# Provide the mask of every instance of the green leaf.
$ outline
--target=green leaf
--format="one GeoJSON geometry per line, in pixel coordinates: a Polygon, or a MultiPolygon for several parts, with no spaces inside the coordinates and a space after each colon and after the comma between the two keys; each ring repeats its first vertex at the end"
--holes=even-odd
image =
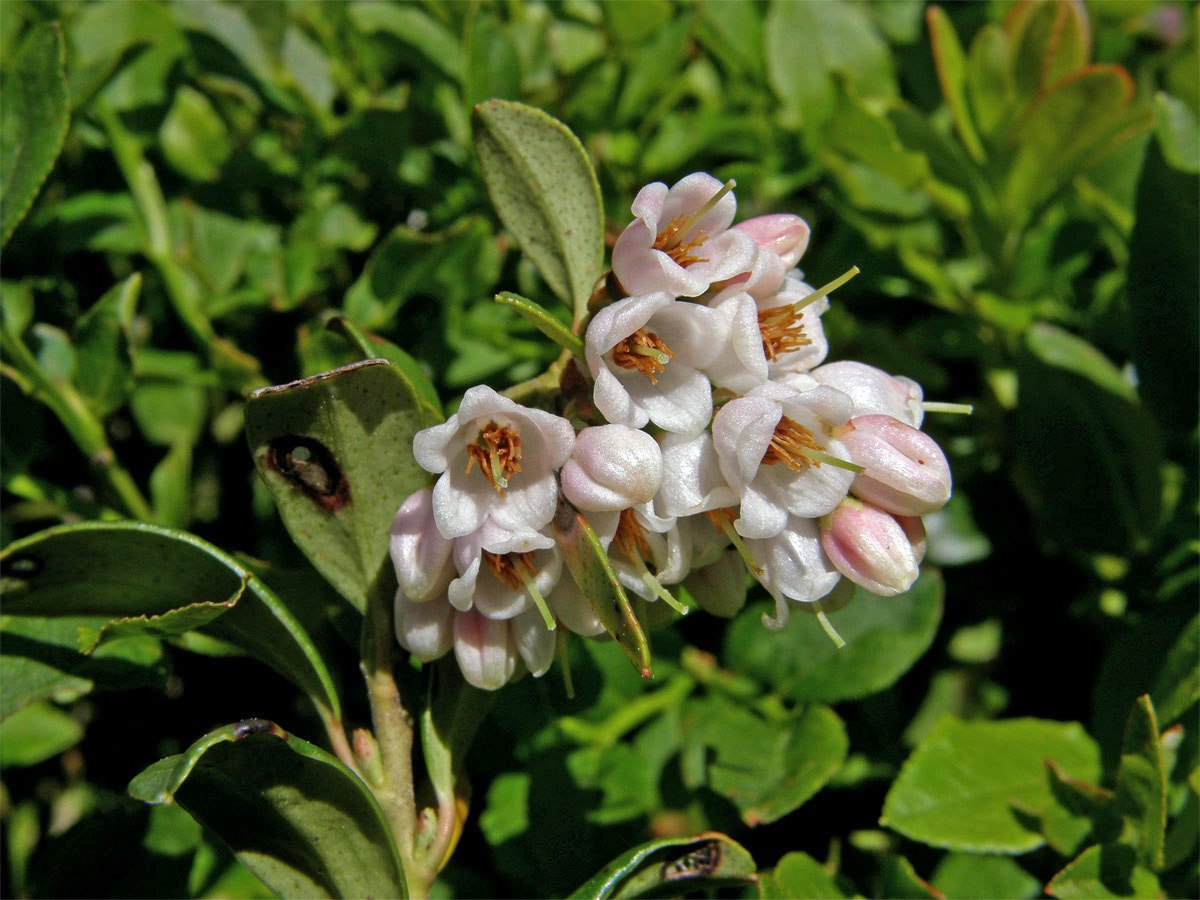
{"type": "Polygon", "coordinates": [[[212,731],[181,754],[160,760],[135,777],[127,789],[132,797],[153,804],[177,802],[199,822],[222,837],[239,859],[280,896],[329,897],[407,897],[405,879],[392,834],[380,807],[369,789],[336,758],[265,720],[251,719],[212,731]]]}
{"type": "Polygon", "coordinates": [[[305,690],[321,711],[340,718],[339,704],[330,675],[303,628],[264,583],[225,553],[195,536],[141,523],[87,522],[50,529],[12,544],[1,555],[6,617],[65,617],[66,622],[89,616],[94,621],[75,625],[81,652],[90,653],[103,637],[103,629],[112,622],[115,633],[177,633],[189,626],[243,648],[305,690]],[[218,615],[217,605],[228,606],[228,611],[218,615]]]}
{"type": "Polygon", "coordinates": [[[1008,59],[1008,41],[1003,31],[996,25],[988,24],[978,31],[972,41],[967,61],[966,88],[971,114],[982,136],[988,139],[989,145],[994,143],[1020,109],[1016,96],[1016,89],[1008,59]]]}
{"type": "Polygon", "coordinates": [[[796,124],[811,132],[823,125],[836,111],[836,79],[843,78],[851,94],[860,97],[893,96],[896,92],[890,53],[886,44],[879,36],[867,11],[854,3],[798,3],[787,0],[773,0],[768,9],[765,26],[768,79],[786,114],[789,124],[796,124]],[[803,51],[798,53],[797,40],[803,41],[803,51]]]}
{"type": "Polygon", "coordinates": [[[1052,326],[1040,323],[1030,331],[1019,368],[1020,402],[1012,429],[1017,483],[1045,541],[1063,547],[1121,554],[1156,525],[1161,493],[1159,463],[1161,452],[1156,423],[1133,397],[1129,382],[1097,351],[1082,340],[1052,326]]]}
{"type": "Polygon", "coordinates": [[[1125,844],[1110,843],[1091,846],[1056,875],[1045,888],[1047,893],[1062,900],[1100,900],[1104,898],[1160,898],[1163,894],[1155,874],[1137,864],[1136,850],[1125,844]]]}
{"type": "Polygon", "coordinates": [[[756,868],[753,859],[743,847],[722,833],[706,832],[690,837],[674,837],[655,840],[630,850],[612,861],[570,895],[571,900],[605,900],[609,898],[643,897],[664,889],[674,892],[689,893],[711,884],[752,881],[756,868]]]}
{"type": "Polygon", "coordinates": [[[207,392],[201,385],[155,379],[139,380],[129,397],[130,410],[140,430],[148,441],[161,446],[172,447],[180,444],[193,445],[198,441],[207,421],[209,400],[207,392]]]}
{"type": "Polygon", "coordinates": [[[573,579],[601,623],[644,678],[652,677],[650,647],[644,631],[601,543],[595,532],[583,516],[560,493],[558,506],[552,524],[556,540],[573,579]]]}
{"type": "Polygon", "coordinates": [[[1161,91],[1154,96],[1158,115],[1157,137],[1163,154],[1170,165],[1177,169],[1192,174],[1200,173],[1200,122],[1185,102],[1161,91]]]}
{"type": "Polygon", "coordinates": [[[734,803],[746,824],[753,826],[773,822],[802,805],[833,777],[844,761],[849,743],[841,719],[827,706],[809,704],[797,718],[781,722],[765,719],[723,697],[711,696],[689,703],[684,712],[685,743],[698,753],[701,746],[712,749],[703,774],[708,786],[734,803]]]}
{"type": "Polygon", "coordinates": [[[1026,222],[1078,173],[1113,149],[1112,141],[1127,139],[1153,125],[1153,118],[1132,120],[1124,114],[1135,92],[1129,74],[1119,67],[1095,65],[1079,71],[1037,100],[1008,139],[1008,151],[1011,155],[1004,174],[1001,201],[1004,213],[1015,228],[1026,222]]]}
{"type": "Polygon", "coordinates": [[[132,366],[129,353],[128,330],[132,321],[142,281],[140,274],[135,273],[106,292],[79,320],[75,334],[76,372],[76,387],[97,416],[104,417],[121,407],[128,396],[132,366]]]}
{"type": "Polygon", "coordinates": [[[385,360],[375,358],[284,385],[260,389],[251,396],[245,411],[247,437],[256,467],[273,495],[287,530],[318,571],[357,609],[364,610],[369,596],[391,599],[396,580],[388,557],[388,535],[392,519],[405,498],[428,483],[429,477],[414,461],[411,450],[413,435],[426,425],[420,401],[399,372],[385,360]]]}
{"type": "Polygon", "coordinates": [[[534,302],[511,292],[501,292],[494,297],[495,301],[513,309],[525,319],[535,325],[541,332],[572,353],[582,361],[584,357],[584,342],[545,308],[534,302]]]}
{"type": "Polygon", "coordinates": [[[48,703],[41,702],[30,705],[6,719],[3,726],[3,739],[0,743],[0,768],[15,766],[30,766],[49,759],[70,748],[82,739],[84,732],[82,724],[68,713],[48,703]]]}
{"type": "Polygon", "coordinates": [[[186,443],[179,443],[172,447],[151,473],[149,484],[150,494],[156,521],[171,528],[186,528],[191,518],[192,456],[192,446],[186,443]]]}
{"type": "Polygon", "coordinates": [[[518,103],[491,101],[477,105],[471,118],[476,148],[487,189],[499,216],[555,294],[574,308],[576,323],[586,314],[586,304],[602,271],[604,248],[604,218],[599,185],[581,143],[564,125],[539,110],[518,103]]]}
{"type": "Polygon", "coordinates": [[[1090,60],[1091,38],[1086,12],[1083,3],[1031,2],[1012,9],[1004,24],[1011,49],[1011,67],[1016,88],[1029,99],[1043,94],[1061,80],[1083,68],[1090,60]]]}
{"type": "Polygon", "coordinates": [[[0,90],[5,98],[0,110],[0,245],[6,243],[17,225],[28,211],[53,166],[66,137],[69,121],[69,95],[65,72],[65,49],[61,28],[56,21],[32,28],[15,58],[4,67],[0,90]]]}
{"type": "Polygon", "coordinates": [[[1200,616],[1196,616],[1186,625],[1168,654],[1151,690],[1151,696],[1159,725],[1168,726],[1177,720],[1200,699],[1200,669],[1197,665],[1197,660],[1200,656],[1200,616]]]}
{"type": "Polygon", "coordinates": [[[836,884],[833,878],[820,863],[804,853],[794,852],[784,855],[771,873],[760,873],[759,878],[762,900],[839,900],[848,896],[836,884]]]}
{"type": "MultiPolygon", "coordinates": [[[[661,99],[664,86],[678,80],[690,46],[691,16],[682,13],[673,15],[671,20],[655,33],[651,41],[633,55],[616,108],[614,124],[625,126],[647,117],[661,99]]],[[[636,15],[641,16],[642,11],[636,8],[636,15]]]]}
{"type": "Polygon", "coordinates": [[[386,32],[403,42],[454,81],[458,81],[462,78],[463,65],[459,42],[454,35],[435,19],[418,7],[372,2],[356,2],[349,5],[348,12],[351,20],[359,30],[367,33],[386,32]]]}
{"type": "Polygon", "coordinates": [[[967,100],[966,86],[967,78],[967,66],[965,54],[948,16],[940,7],[930,6],[925,13],[930,33],[932,49],[942,93],[951,112],[956,129],[966,149],[975,161],[982,162],[985,154],[967,100]]]}
{"type": "Polygon", "coordinates": [[[1041,895],[1041,883],[1012,860],[1006,857],[953,853],[946,855],[938,865],[930,880],[933,886],[950,900],[1031,900],[1041,895]]]}
{"type": "Polygon", "coordinates": [[[900,855],[890,854],[884,858],[879,878],[879,886],[880,896],[895,900],[941,900],[935,888],[919,876],[908,859],[900,855]]]}
{"type": "Polygon", "coordinates": [[[1044,844],[1042,836],[1024,825],[1025,813],[1040,814],[1051,800],[1042,761],[1051,758],[1074,777],[1095,782],[1099,775],[1099,749],[1078,723],[1061,723],[1028,718],[991,722],[965,722],[945,716],[910,756],[887,795],[880,822],[914,840],[940,847],[975,852],[1021,853],[1044,844]]]}
{"type": "Polygon", "coordinates": [[[1052,760],[1047,760],[1045,766],[1051,799],[1042,816],[1041,829],[1051,847],[1064,856],[1074,855],[1090,835],[1089,843],[1117,836],[1121,830],[1121,821],[1116,809],[1116,796],[1112,791],[1069,777],[1052,760]]]}
{"type": "Polygon", "coordinates": [[[391,342],[364,331],[345,317],[334,317],[328,321],[326,327],[347,337],[366,358],[383,358],[392,363],[398,374],[421,405],[421,419],[425,426],[441,423],[445,418],[440,399],[436,389],[416,359],[391,342]]]}
{"type": "Polygon", "coordinates": [[[835,647],[813,616],[794,615],[782,632],[770,632],[761,625],[762,606],[754,606],[740,613],[726,634],[725,665],[771,686],[790,699],[832,703],[866,696],[889,687],[922,656],[931,643],[941,617],[943,585],[939,574],[928,570],[906,594],[884,599],[858,588],[848,606],[830,615],[831,622],[848,643],[840,650],[835,647]]]}
{"type": "Polygon", "coordinates": [[[224,123],[206,96],[183,84],[176,92],[174,99],[159,132],[159,140],[164,155],[173,168],[186,177],[196,181],[211,182],[219,177],[221,168],[232,152],[233,147],[224,123]]]}
{"type": "Polygon", "coordinates": [[[492,98],[512,100],[520,96],[521,69],[523,61],[509,31],[508,25],[485,12],[481,11],[470,19],[464,42],[465,63],[463,78],[463,94],[468,107],[492,98]]]}
{"type": "Polygon", "coordinates": [[[1150,698],[1144,695],[1135,702],[1127,722],[1116,782],[1117,808],[1130,827],[1122,840],[1133,845],[1137,851],[1139,863],[1153,870],[1161,869],[1163,861],[1163,845],[1166,823],[1166,774],[1160,746],[1159,732],[1150,698]]]}

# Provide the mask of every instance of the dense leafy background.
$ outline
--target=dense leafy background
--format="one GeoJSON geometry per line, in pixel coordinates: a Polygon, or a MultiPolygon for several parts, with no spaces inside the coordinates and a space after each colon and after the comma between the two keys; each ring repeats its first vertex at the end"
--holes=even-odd
{"type": "MultiPolygon", "coordinates": [[[[1197,895],[1197,398],[1197,8],[1176,3],[955,4],[938,13],[917,2],[372,3],[9,3],[0,4],[0,54],[4,59],[0,224],[3,241],[3,544],[63,523],[134,518],[193,533],[204,541],[132,561],[155,572],[250,571],[262,580],[147,614],[169,616],[106,633],[108,589],[39,616],[17,604],[4,615],[3,892],[9,896],[263,896],[219,839],[175,805],[148,807],[124,794],[132,777],[222,723],[262,715],[315,742],[321,716],[340,700],[351,725],[367,719],[357,669],[357,613],[324,583],[288,537],[242,429],[248,391],[382,355],[437,391],[408,391],[404,415],[423,421],[475,382],[504,387],[544,370],[556,348],[492,295],[510,289],[570,318],[492,210],[472,144],[471,107],[494,96],[542,107],[578,134],[597,172],[611,231],[623,227],[637,187],[702,169],[736,181],[740,215],[798,211],[814,230],[802,267],[815,284],[860,265],[825,318],[833,352],[919,379],[929,398],[976,404],[974,417],[931,416],[927,428],[949,451],[956,497],[931,525],[930,570],[904,598],[861,597],[833,618],[851,645],[835,654],[808,616],[771,635],[755,601],[731,624],[699,615],[653,634],[656,679],[644,684],[613,644],[573,647],[576,699],[568,700],[557,672],[502,691],[470,761],[474,813],[438,889],[446,896],[565,895],[634,844],[719,828],[754,855],[762,896],[1036,896],[1048,882],[1057,896],[1197,895]],[[271,671],[208,619],[229,603],[282,603],[312,639],[271,671]],[[333,700],[300,700],[288,679],[334,691],[333,700]],[[318,650],[329,671],[297,675],[318,650]],[[198,558],[212,544],[237,557],[198,558]]],[[[7,557],[5,575],[21,579],[20,554],[7,557]]]]}

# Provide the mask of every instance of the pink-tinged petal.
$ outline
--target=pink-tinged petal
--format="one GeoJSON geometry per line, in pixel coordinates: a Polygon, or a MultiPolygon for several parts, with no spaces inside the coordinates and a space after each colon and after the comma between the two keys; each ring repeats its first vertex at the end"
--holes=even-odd
{"type": "Polygon", "coordinates": [[[448,564],[451,544],[436,528],[433,512],[432,489],[426,488],[411,494],[401,506],[393,520],[389,536],[389,551],[401,589],[409,599],[420,601],[444,590],[448,582],[447,575],[453,573],[448,564]]]}
{"type": "Polygon", "coordinates": [[[494,690],[503,686],[511,677],[515,669],[516,657],[515,648],[508,621],[493,621],[473,610],[465,613],[457,613],[454,618],[454,647],[456,658],[465,679],[475,687],[486,690],[494,690]]]}
{"type": "Polygon", "coordinates": [[[757,390],[745,396],[729,401],[716,414],[713,421],[713,440],[720,462],[721,471],[735,491],[750,483],[755,476],[783,414],[781,406],[769,397],[760,395],[757,390]]]}
{"type": "Polygon", "coordinates": [[[500,527],[510,530],[519,531],[527,527],[540,528],[549,523],[553,516],[557,501],[557,482],[552,471],[547,470],[543,476],[534,480],[527,480],[522,477],[533,473],[529,472],[517,473],[510,481],[505,497],[491,507],[490,515],[500,527]]]}
{"type": "Polygon", "coordinates": [[[453,640],[452,609],[443,597],[417,603],[412,602],[398,589],[394,603],[394,625],[398,644],[423,662],[429,662],[443,656],[451,647],[453,640]]]}
{"type": "Polygon", "coordinates": [[[649,421],[649,413],[635,403],[621,379],[604,366],[596,375],[593,396],[593,401],[596,407],[608,422],[638,428],[645,426],[649,421]]]}
{"type": "Polygon", "coordinates": [[[472,609],[483,566],[482,556],[476,551],[473,556],[469,553],[463,554],[463,546],[471,544],[473,540],[470,537],[456,541],[455,561],[459,576],[451,581],[447,589],[448,603],[457,610],[464,612],[472,609]]]}
{"type": "MultiPolygon", "coordinates": [[[[680,216],[689,216],[702,207],[724,187],[724,183],[707,173],[697,172],[684,177],[672,186],[664,199],[658,225],[659,232],[674,219],[680,216]]],[[[682,235],[685,239],[701,230],[711,235],[729,228],[736,214],[737,205],[735,195],[731,192],[724,195],[712,209],[686,234],[682,235]]]]}
{"type": "Polygon", "coordinates": [[[459,430],[459,417],[453,414],[446,422],[421,430],[413,438],[413,455],[418,464],[427,471],[436,474],[446,470],[459,450],[460,441],[455,440],[459,430]]]}
{"type": "Polygon", "coordinates": [[[543,675],[550,667],[553,661],[556,644],[555,633],[547,628],[539,612],[535,608],[513,618],[510,626],[517,649],[530,672],[536,677],[543,675]]]}
{"type": "Polygon", "coordinates": [[[729,230],[707,239],[695,252],[704,255],[704,261],[694,262],[684,269],[689,280],[689,290],[679,292],[679,296],[697,297],[704,293],[715,283],[722,282],[742,274],[752,273],[759,254],[758,248],[748,236],[736,230],[729,230]]]}
{"type": "Polygon", "coordinates": [[[821,521],[821,541],[826,554],[841,573],[867,590],[882,596],[891,596],[909,590],[919,574],[919,560],[915,549],[903,526],[893,516],[875,506],[850,499],[821,521]]]}
{"type": "Polygon", "coordinates": [[[937,512],[951,496],[952,480],[948,462],[940,447],[931,437],[889,415],[870,415],[853,418],[841,436],[853,461],[865,469],[855,480],[851,491],[856,496],[895,515],[916,516],[937,512]]]}
{"type": "Polygon", "coordinates": [[[651,232],[651,242],[658,227],[658,223],[662,216],[663,206],[669,192],[667,185],[661,182],[655,182],[646,185],[640,189],[631,205],[631,210],[634,216],[644,221],[651,232]]]}
{"type": "Polygon", "coordinates": [[[790,214],[769,214],[746,220],[733,227],[750,235],[760,249],[768,251],[778,257],[788,269],[795,266],[807,248],[810,236],[810,230],[806,221],[800,217],[790,214]]]}
{"type": "Polygon", "coordinates": [[[719,462],[711,437],[706,430],[692,436],[672,434],[663,435],[660,445],[663,456],[663,482],[655,501],[656,512],[665,516],[686,516],[708,510],[733,506],[738,503],[737,493],[729,486],[721,472],[719,462]]]}
{"type": "Polygon", "coordinates": [[[727,339],[729,325],[726,316],[709,307],[686,301],[677,301],[658,310],[645,327],[658,335],[676,355],[676,359],[693,368],[700,369],[707,365],[721,350],[727,339]]]}
{"type": "Polygon", "coordinates": [[[601,357],[615,346],[620,341],[628,337],[648,322],[654,314],[676,302],[672,296],[662,291],[628,297],[603,308],[594,315],[585,334],[586,356],[591,373],[594,377],[603,365],[601,357]]]}
{"type": "Polygon", "coordinates": [[[758,318],[758,308],[751,295],[743,293],[732,296],[715,308],[726,319],[728,330],[728,341],[703,370],[717,386],[739,393],[744,393],[767,381],[768,370],[758,318]]]}
{"type": "Polygon", "coordinates": [[[835,387],[852,398],[854,406],[853,415],[883,414],[891,416],[917,429],[923,421],[923,395],[920,385],[908,378],[892,376],[880,369],[854,361],[838,361],[812,370],[811,375],[822,383],[835,387]]]}
{"type": "Polygon", "coordinates": [[[462,465],[449,468],[438,480],[434,487],[432,501],[434,515],[438,529],[446,538],[451,539],[470,534],[481,526],[494,502],[492,496],[495,492],[485,478],[481,477],[478,471],[466,472],[466,454],[462,453],[462,465]]]}

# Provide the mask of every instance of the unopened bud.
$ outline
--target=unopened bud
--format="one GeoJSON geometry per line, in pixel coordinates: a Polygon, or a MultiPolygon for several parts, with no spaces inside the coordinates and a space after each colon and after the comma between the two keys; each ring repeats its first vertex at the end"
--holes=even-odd
{"type": "Polygon", "coordinates": [[[646,432],[623,425],[603,425],[583,429],[577,436],[573,455],[562,468],[561,479],[564,494],[580,511],[595,512],[621,510],[651,501],[658,491],[663,479],[662,455],[658,443],[646,432]]]}
{"type": "Polygon", "coordinates": [[[952,480],[949,464],[939,445],[928,435],[888,415],[867,415],[854,417],[839,436],[850,452],[850,459],[865,470],[856,477],[851,489],[853,495],[895,515],[918,516],[933,513],[942,507],[951,496],[952,480]]]}
{"type": "Polygon", "coordinates": [[[847,498],[838,508],[820,520],[822,546],[833,565],[850,580],[876,594],[890,596],[908,591],[919,575],[919,564],[924,552],[924,530],[919,519],[912,517],[896,517],[870,504],[847,498]]]}
{"type": "Polygon", "coordinates": [[[846,360],[827,364],[814,369],[809,374],[818,381],[841,390],[853,399],[853,416],[883,414],[891,416],[918,429],[923,421],[923,392],[920,385],[908,378],[892,375],[878,368],[859,362],[846,360]]]}
{"type": "Polygon", "coordinates": [[[378,745],[371,733],[364,729],[358,728],[353,731],[353,749],[355,757],[363,774],[372,785],[379,786],[383,784],[384,776],[378,745]]]}
{"type": "Polygon", "coordinates": [[[782,260],[786,269],[794,267],[805,251],[809,242],[810,232],[809,226],[801,217],[790,214],[771,214],[748,219],[734,226],[738,230],[742,231],[751,236],[760,249],[770,251],[782,260]]]}

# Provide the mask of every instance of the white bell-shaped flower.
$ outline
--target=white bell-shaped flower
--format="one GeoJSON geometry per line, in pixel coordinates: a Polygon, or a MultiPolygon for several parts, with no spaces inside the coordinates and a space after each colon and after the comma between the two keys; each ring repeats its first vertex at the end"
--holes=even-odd
{"type": "Polygon", "coordinates": [[[585,335],[585,354],[589,370],[595,382],[593,399],[597,408],[610,423],[641,428],[651,421],[666,431],[693,434],[705,428],[712,416],[711,383],[701,371],[721,349],[728,335],[725,317],[713,309],[692,302],[678,301],[664,292],[629,297],[603,308],[593,316],[585,335]]]}
{"type": "Polygon", "coordinates": [[[574,430],[568,421],[541,410],[526,408],[482,385],[467,390],[459,410],[442,424],[420,431],[413,439],[413,454],[420,466],[440,476],[433,490],[432,505],[437,528],[445,538],[458,538],[476,532],[490,516],[496,526],[516,534],[535,533],[551,521],[559,494],[556,472],[569,457],[574,444],[574,430]]]}
{"type": "Polygon", "coordinates": [[[759,539],[774,537],[787,526],[789,516],[814,518],[832,511],[847,493],[856,473],[843,467],[848,458],[848,451],[832,434],[834,428],[848,421],[852,401],[838,390],[812,382],[808,390],[769,382],[725,404],[713,419],[713,441],[723,476],[740,498],[740,514],[733,527],[744,537],[759,539]]]}
{"type": "Polygon", "coordinates": [[[838,584],[840,573],[823,551],[818,525],[815,520],[793,516],[789,518],[786,527],[773,537],[760,540],[749,539],[745,541],[747,549],[760,569],[756,576],[776,601],[776,612],[774,618],[764,615],[762,624],[775,631],[785,626],[790,616],[789,602],[812,603],[827,595],[838,584]]]}
{"type": "Polygon", "coordinates": [[[626,294],[633,295],[664,291],[674,297],[699,297],[713,284],[753,270],[758,251],[754,238],[746,232],[729,229],[736,212],[736,201],[728,187],[706,173],[692,173],[668,189],[665,184],[656,182],[642,187],[631,206],[635,218],[617,239],[612,253],[613,272],[626,294]]]}
{"type": "Polygon", "coordinates": [[[891,416],[915,428],[920,428],[924,417],[923,393],[920,385],[911,379],[901,376],[893,376],[882,370],[860,362],[847,360],[826,364],[812,370],[809,374],[818,381],[836,388],[852,398],[854,406],[852,416],[881,414],[891,416]]]}

